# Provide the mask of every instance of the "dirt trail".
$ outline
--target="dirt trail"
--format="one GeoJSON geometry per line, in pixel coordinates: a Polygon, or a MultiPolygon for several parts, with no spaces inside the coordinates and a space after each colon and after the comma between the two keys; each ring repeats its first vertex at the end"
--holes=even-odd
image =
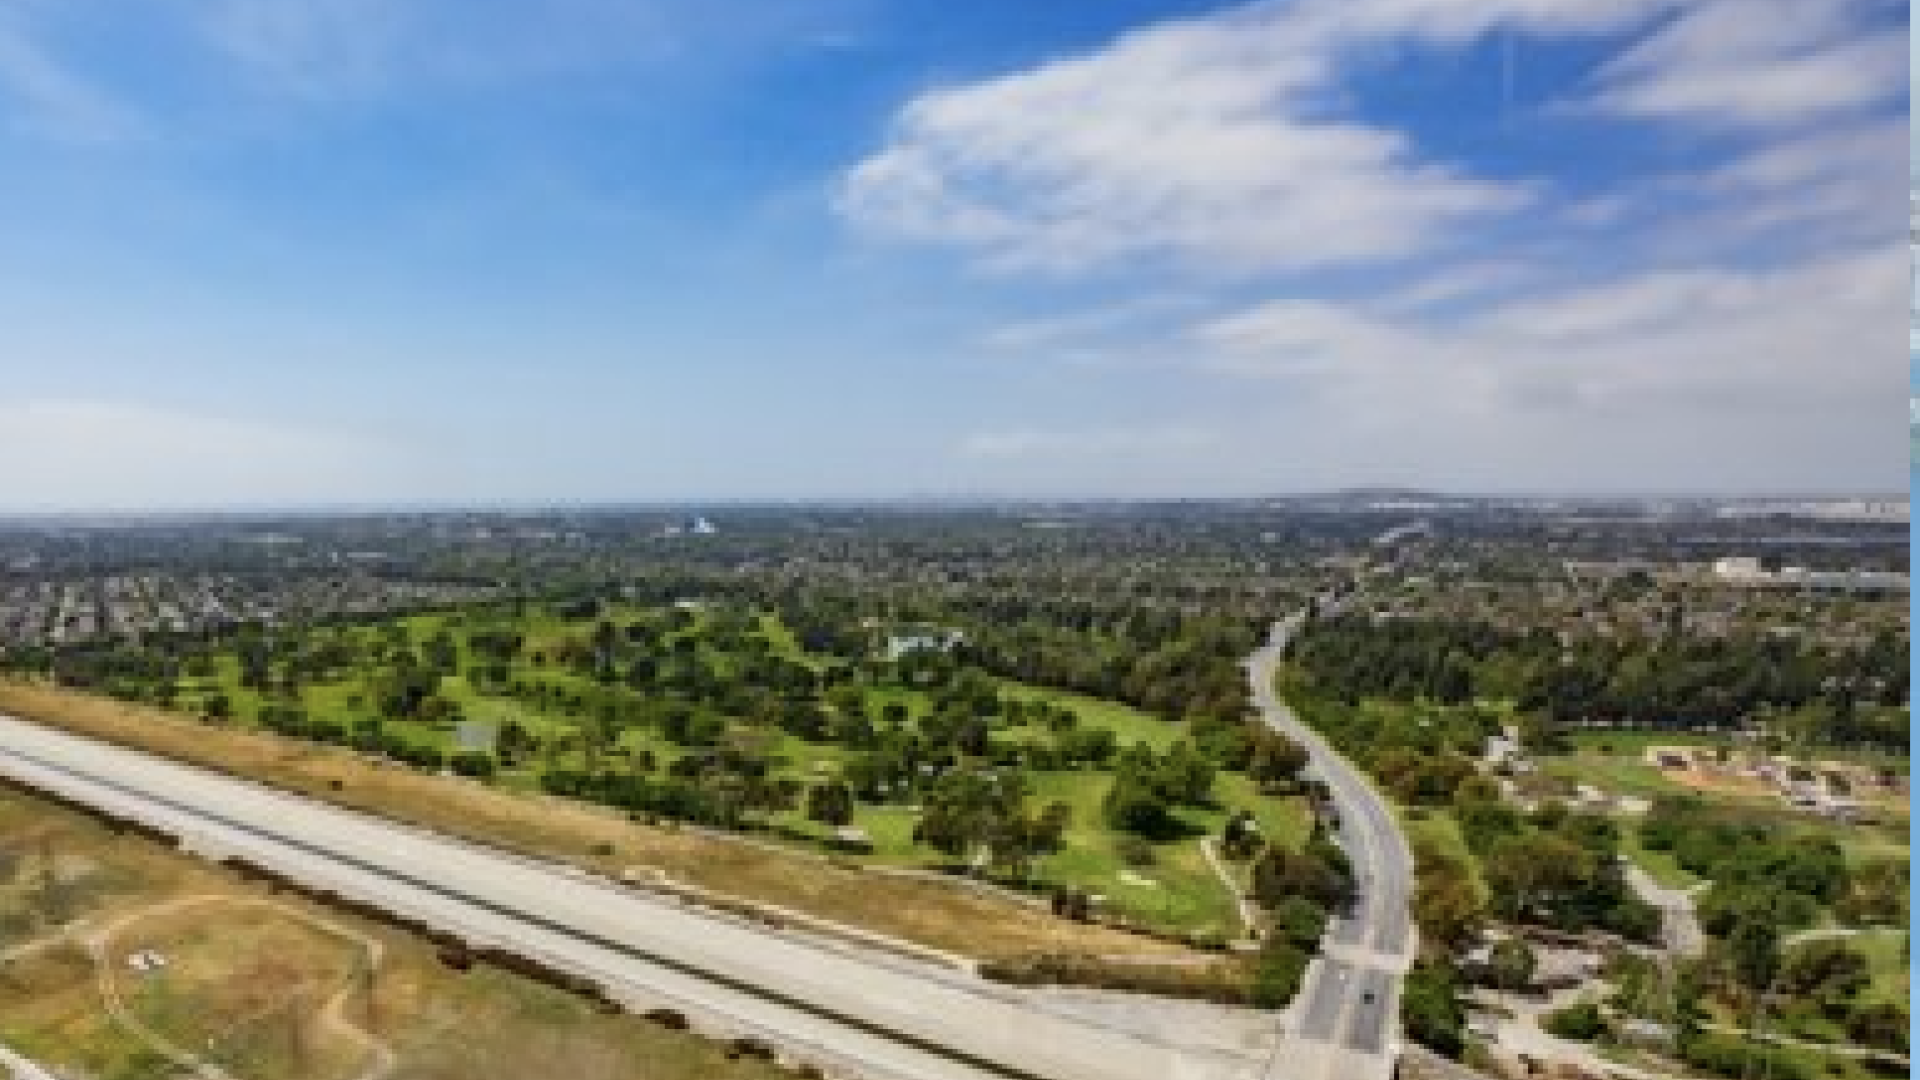
{"type": "Polygon", "coordinates": [[[1199,844],[1206,862],[1234,900],[1238,916],[1247,937],[1252,940],[1259,936],[1260,913],[1257,907],[1218,855],[1213,837],[1209,836],[1200,839],[1199,844]]]}
{"type": "MultiPolygon", "coordinates": [[[[113,940],[140,921],[206,905],[260,908],[305,924],[360,947],[365,970],[378,970],[384,959],[384,944],[374,937],[275,900],[215,893],[185,895],[123,914],[80,938],[96,965],[97,985],[105,1007],[114,1020],[148,1042],[155,1050],[197,1076],[213,1080],[237,1080],[232,1074],[170,1041],[141,1022],[126,1005],[115,982],[113,940]]],[[[351,975],[327,998],[318,1015],[321,1025],[362,1048],[369,1058],[368,1065],[353,1075],[352,1080],[383,1080],[397,1068],[398,1058],[389,1045],[348,1018],[348,1009],[359,987],[351,975]]]]}

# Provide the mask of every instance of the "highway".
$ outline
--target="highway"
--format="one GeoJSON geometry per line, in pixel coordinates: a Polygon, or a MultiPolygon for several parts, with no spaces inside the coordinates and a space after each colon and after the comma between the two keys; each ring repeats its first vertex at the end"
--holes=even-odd
{"type": "Polygon", "coordinates": [[[0,1068],[4,1068],[13,1080],[57,1080],[59,1079],[43,1069],[34,1062],[12,1051],[4,1046],[0,1046],[0,1068]]]}
{"type": "Polygon", "coordinates": [[[1304,616],[1297,615],[1275,624],[1268,642],[1246,661],[1254,700],[1262,721],[1299,742],[1311,755],[1310,773],[1327,785],[1339,816],[1336,838],[1352,864],[1359,898],[1351,913],[1331,920],[1319,956],[1309,968],[1301,995],[1294,1005],[1286,1052],[1277,1059],[1269,1075],[1277,1080],[1385,1080],[1392,1075],[1397,1051],[1399,986],[1415,951],[1410,914],[1413,869],[1410,850],[1389,807],[1364,776],[1277,698],[1273,686],[1276,667],[1290,639],[1304,624],[1304,616]]]}
{"type": "MultiPolygon", "coordinates": [[[[489,850],[238,780],[0,716],[0,775],[180,838],[184,846],[209,857],[243,858],[286,877],[458,935],[478,947],[498,947],[595,981],[625,1005],[679,1009],[704,1030],[757,1039],[835,1073],[893,1080],[1252,1080],[1261,1062],[1202,1048],[1174,1045],[1091,1019],[1039,1009],[1018,990],[908,959],[822,943],[601,881],[571,870],[489,850]]],[[[1376,1039],[1368,1020],[1361,1041],[1376,1039]]]]}

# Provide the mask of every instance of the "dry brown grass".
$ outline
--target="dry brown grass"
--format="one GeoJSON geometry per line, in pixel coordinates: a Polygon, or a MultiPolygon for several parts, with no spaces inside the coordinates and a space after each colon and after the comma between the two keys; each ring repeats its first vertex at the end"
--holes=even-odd
{"type": "Polygon", "coordinates": [[[334,803],[493,845],[574,864],[616,878],[636,867],[650,868],[701,890],[759,905],[770,905],[977,959],[1009,959],[1036,953],[1170,954],[1181,948],[1134,934],[1058,919],[1039,909],[946,883],[881,874],[830,862],[807,853],[782,851],[695,832],[639,825],[593,806],[541,796],[516,794],[461,780],[375,764],[349,751],[274,736],[219,728],[162,711],[40,685],[0,682],[0,710],[79,734],[250,777],[334,803]]]}
{"type": "Polygon", "coordinates": [[[321,1012],[332,998],[350,994],[360,947],[301,917],[300,907],[253,903],[223,882],[222,892],[191,897],[196,902],[136,917],[110,936],[103,950],[115,994],[141,1021],[176,1046],[218,1053],[216,1060],[241,1072],[303,1080],[349,1076],[364,1071],[368,1048],[324,1023],[321,1012]],[[138,971],[123,962],[129,955],[153,952],[168,960],[161,971],[138,971]]]}
{"type": "MultiPolygon", "coordinates": [[[[442,965],[432,944],[401,931],[281,894],[134,834],[118,835],[94,820],[31,796],[0,789],[0,850],[13,852],[20,837],[54,836],[57,858],[83,884],[67,925],[45,925],[33,916],[31,898],[18,888],[0,889],[0,915],[27,913],[27,926],[0,941],[0,949],[29,941],[49,943],[0,965],[0,1026],[11,1046],[68,1074],[99,1080],[144,1080],[177,1074],[142,1038],[111,1020],[86,941],[106,931],[115,987],[141,1018],[181,1045],[203,1048],[207,1034],[228,1032],[228,1052],[216,1056],[238,1080],[351,1080],[368,1060],[364,1045],[321,1022],[320,1003],[335,993],[365,951],[327,926],[378,943],[380,962],[371,980],[348,980],[343,1020],[392,1048],[399,1060],[390,1080],[524,1080],[529,1077],[564,1077],[570,1080],[793,1080],[794,1074],[764,1062],[730,1059],[726,1045],[626,1015],[605,1013],[588,1000],[485,966],[461,974],[442,965]],[[156,949],[171,960],[163,980],[126,971],[123,956],[134,949],[156,949]],[[271,1008],[289,998],[301,1009],[298,1028],[271,1008]]],[[[34,876],[33,854],[4,883],[34,876]]]]}
{"type": "Polygon", "coordinates": [[[1662,775],[1675,782],[1704,792],[1762,798],[1777,794],[1772,784],[1749,777],[1712,772],[1700,769],[1662,770],[1662,775]]]}

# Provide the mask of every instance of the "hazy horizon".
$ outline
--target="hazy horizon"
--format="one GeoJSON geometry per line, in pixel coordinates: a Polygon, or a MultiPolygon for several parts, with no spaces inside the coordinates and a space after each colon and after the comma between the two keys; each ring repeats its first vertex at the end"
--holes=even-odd
{"type": "Polygon", "coordinates": [[[561,501],[305,503],[205,506],[0,509],[0,524],[52,521],[100,521],[127,522],[349,518],[400,515],[444,516],[477,515],[656,514],[681,517],[720,516],[730,511],[814,510],[963,511],[1022,508],[1095,507],[1143,505],[1313,502],[1373,497],[1460,502],[1559,502],[1589,504],[1646,502],[1761,503],[1909,502],[1909,489],[1703,491],[1691,490],[1601,491],[1597,492],[1408,490],[1361,485],[1353,488],[1200,496],[1182,494],[1096,495],[1052,494],[995,495],[990,493],[938,495],[696,498],[561,501]]]}
{"type": "Polygon", "coordinates": [[[323,0],[79,3],[0,10],[0,315],[8,329],[0,404],[0,514],[129,513],[346,507],[1245,498],[1380,484],[1482,493],[1838,495],[1895,491],[1892,324],[1913,297],[1894,187],[1909,167],[1907,7],[1882,0],[1632,0],[1599,6],[1516,0],[1129,0],[1071,5],[824,0],[731,7],[676,0],[519,5],[323,0]]]}

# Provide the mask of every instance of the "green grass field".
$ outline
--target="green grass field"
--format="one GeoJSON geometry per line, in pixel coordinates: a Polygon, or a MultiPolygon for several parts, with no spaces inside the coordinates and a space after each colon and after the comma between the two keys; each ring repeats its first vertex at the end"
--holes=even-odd
{"type": "MultiPolygon", "coordinates": [[[[1726,747],[1731,750],[1752,750],[1754,741],[1711,732],[1667,732],[1636,730],[1590,730],[1568,734],[1567,741],[1579,751],[1596,751],[1618,756],[1639,758],[1648,746],[1668,746],[1704,748],[1726,747]]],[[[1846,762],[1877,767],[1891,767],[1901,774],[1908,773],[1910,758],[1895,754],[1847,747],[1814,746],[1801,749],[1790,749],[1782,752],[1815,760],[1846,762]]]]}
{"type": "MultiPolygon", "coordinates": [[[[1229,815],[1244,809],[1254,813],[1268,839],[1291,846],[1305,842],[1311,819],[1303,799],[1263,797],[1245,777],[1223,772],[1216,783],[1214,807],[1179,810],[1192,835],[1153,847],[1152,865],[1130,867],[1121,856],[1121,837],[1103,823],[1102,802],[1112,781],[1103,771],[1029,771],[1033,806],[1060,800],[1072,808],[1072,820],[1061,849],[1037,859],[1034,870],[1038,885],[1072,887],[1103,896],[1108,911],[1149,925],[1186,932],[1233,936],[1240,929],[1231,894],[1205,861],[1197,837],[1218,833],[1229,815]]],[[[482,628],[511,629],[523,635],[525,647],[511,666],[510,677],[588,696],[603,692],[596,682],[554,663],[536,664],[533,653],[552,654],[591,631],[591,622],[566,622],[538,607],[518,616],[429,613],[396,619],[413,643],[449,630],[455,637],[482,628]]],[[[1184,728],[1121,703],[1000,678],[996,687],[1005,698],[1072,709],[1080,728],[1110,731],[1120,747],[1141,743],[1163,753],[1184,735],[1184,728]]],[[[458,707],[462,719],[500,725],[515,723],[543,740],[577,731],[579,718],[520,699],[478,692],[463,673],[442,677],[437,693],[458,707]]],[[[727,738],[744,740],[775,765],[774,775],[810,783],[838,775],[859,752],[828,742],[811,742],[777,729],[736,727],[727,738]]],[[[874,850],[856,857],[875,864],[903,867],[940,865],[945,857],[912,839],[918,813],[904,806],[857,804],[853,824],[866,832],[874,850]]],[[[298,702],[312,718],[349,725],[377,714],[375,678],[352,673],[305,683],[298,702]]],[[[183,680],[176,706],[198,712],[215,693],[229,698],[237,727],[253,726],[269,698],[240,685],[241,668],[234,654],[222,653],[210,678],[183,680]]],[[[590,766],[583,750],[569,747],[541,753],[495,778],[500,787],[537,790],[542,769],[590,766]]],[[[652,726],[635,726],[620,733],[619,751],[651,754],[661,771],[692,750],[674,745],[652,726]]],[[[789,811],[764,820],[787,843],[827,851],[834,830],[789,811]]],[[[932,711],[932,698],[924,691],[891,685],[865,687],[865,707],[871,715],[898,703],[916,720],[932,711]]],[[[791,631],[773,615],[756,614],[753,626],[773,654],[818,668],[822,661],[803,652],[791,631]]],[[[454,750],[454,723],[389,723],[387,727],[424,749],[454,750]]],[[[702,637],[703,613],[673,638],[687,637],[714,668],[725,673],[733,660],[702,637]]],[[[390,638],[385,624],[332,628],[318,633],[347,635],[363,645],[390,638]]],[[[1002,725],[995,736],[1014,739],[1046,734],[1032,725],[1002,725]]],[[[641,608],[616,608],[605,615],[620,621],[643,615],[641,608]]]]}
{"type": "Polygon", "coordinates": [[[1669,778],[1656,768],[1645,764],[1637,756],[1627,757],[1603,754],[1595,750],[1567,756],[1543,758],[1540,762],[1541,773],[1549,777],[1575,784],[1589,784],[1608,794],[1638,796],[1651,799],[1666,795],[1694,794],[1696,790],[1669,778]]]}
{"type": "Polygon", "coordinates": [[[1399,806],[1397,812],[1417,860],[1423,851],[1429,851],[1466,867],[1472,876],[1477,893],[1484,900],[1487,894],[1485,883],[1480,877],[1479,862],[1467,845],[1457,821],[1450,811],[1437,808],[1399,806]]]}

